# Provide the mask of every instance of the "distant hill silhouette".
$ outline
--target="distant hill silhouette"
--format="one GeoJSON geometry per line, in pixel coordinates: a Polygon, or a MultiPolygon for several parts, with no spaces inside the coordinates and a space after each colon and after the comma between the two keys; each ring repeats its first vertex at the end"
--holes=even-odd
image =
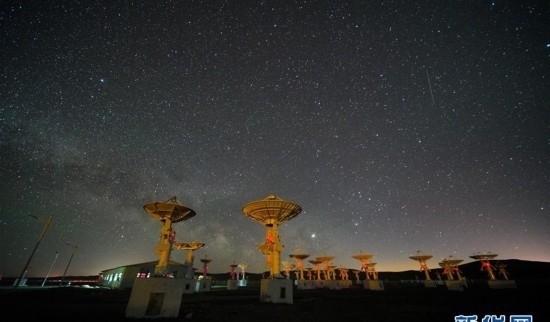
{"type": "MultiPolygon", "coordinates": [[[[535,280],[544,279],[550,279],[550,262],[546,262],[530,261],[514,259],[506,260],[491,260],[491,263],[495,268],[494,274],[497,279],[505,279],[499,274],[497,265],[506,265],[506,269],[509,279],[535,280]]],[[[404,280],[425,280],[425,273],[418,270],[406,270],[408,271],[390,272],[382,271],[378,272],[378,278],[381,280],[395,281],[404,280]]],[[[487,280],[488,276],[487,272],[481,270],[481,263],[478,261],[473,261],[465,264],[457,265],[463,277],[474,280],[478,279],[487,280]]],[[[247,279],[252,281],[259,280],[264,276],[269,276],[269,271],[262,273],[246,273],[247,279]]],[[[229,271],[228,273],[210,274],[214,280],[223,280],[229,278],[229,271]]],[[[433,280],[437,279],[437,273],[442,274],[442,268],[430,268],[430,276],[433,280]]],[[[356,275],[349,273],[349,279],[354,280],[356,275]]],[[[365,279],[363,272],[360,279],[365,279]]],[[[447,278],[441,275],[442,280],[447,278]]],[[[290,277],[294,278],[294,274],[290,277]]]]}
{"type": "MultiPolygon", "coordinates": [[[[505,265],[509,280],[550,280],[550,262],[529,261],[514,259],[507,260],[491,260],[491,263],[495,268],[494,274],[497,279],[505,279],[499,274],[497,266],[501,265],[505,265]]],[[[378,272],[378,279],[384,281],[419,280],[425,280],[425,273],[418,270],[409,270],[405,271],[393,272],[382,271],[378,272]]],[[[487,272],[481,270],[481,263],[477,260],[458,266],[462,276],[470,280],[487,280],[488,276],[487,272]]],[[[98,281],[99,276],[69,276],[64,279],[74,285],[82,285],[86,284],[91,285],[98,281]]],[[[250,281],[258,281],[265,277],[269,276],[269,271],[261,273],[246,273],[246,279],[250,281]]],[[[438,272],[442,279],[446,279],[442,274],[443,268],[430,268],[429,274],[432,280],[438,279],[438,272]]],[[[208,274],[213,280],[222,281],[229,279],[229,272],[225,273],[208,274]]],[[[28,285],[40,285],[43,281],[44,277],[36,277],[34,278],[29,278],[28,285]]],[[[0,286],[7,286],[13,284],[15,278],[3,278],[0,282],[0,286]]],[[[59,284],[60,277],[52,277],[48,280],[49,284],[55,281],[59,284]]],[[[349,280],[355,280],[355,275],[349,272],[349,280]]],[[[363,271],[360,276],[361,281],[365,279],[365,274],[363,271]]],[[[291,278],[295,278],[294,272],[291,278]]]]}
{"type": "MultiPolygon", "coordinates": [[[[550,279],[550,262],[529,261],[513,259],[507,260],[492,260],[491,262],[495,269],[494,274],[497,279],[505,279],[499,274],[497,266],[501,264],[506,265],[505,268],[509,279],[517,279],[529,280],[536,279],[550,279]]],[[[488,279],[488,273],[481,270],[481,264],[478,260],[464,264],[458,265],[460,271],[462,276],[468,279],[488,279]]],[[[411,270],[399,272],[379,272],[379,279],[384,280],[404,280],[425,279],[424,273],[417,270],[411,270]]],[[[442,274],[443,268],[430,269],[430,277],[437,280],[437,273],[442,274]]]]}

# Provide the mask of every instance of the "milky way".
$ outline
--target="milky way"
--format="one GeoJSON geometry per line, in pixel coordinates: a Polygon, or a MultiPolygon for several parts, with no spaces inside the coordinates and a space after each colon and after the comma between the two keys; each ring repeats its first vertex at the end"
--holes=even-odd
{"type": "MultiPolygon", "coordinates": [[[[29,266],[28,276],[44,276],[53,264],[51,275],[62,275],[75,248],[68,275],[95,275],[103,270],[129,264],[159,260],[155,250],[162,224],[142,209],[146,203],[165,201],[175,196],[197,216],[173,225],[178,242],[200,241],[206,245],[196,251],[196,258],[207,256],[211,272],[228,272],[232,263],[247,263],[249,272],[266,272],[265,257],[257,248],[265,239],[265,228],[242,213],[242,206],[272,194],[300,205],[303,212],[279,227],[285,261],[296,251],[315,256],[334,256],[334,265],[358,269],[361,264],[351,256],[363,252],[373,254],[379,271],[418,269],[418,264],[408,257],[420,251],[434,256],[427,266],[436,267],[440,259],[451,256],[471,262],[470,255],[480,252],[496,252],[499,259],[550,261],[549,167],[550,99],[550,8],[544,1],[444,1],[418,4],[408,1],[339,1],[318,3],[307,1],[95,1],[10,1],[0,7],[1,40],[0,99],[0,274],[13,277],[21,273],[50,215],[53,219],[29,266]]],[[[175,249],[171,258],[182,263],[186,254],[175,249]]]]}

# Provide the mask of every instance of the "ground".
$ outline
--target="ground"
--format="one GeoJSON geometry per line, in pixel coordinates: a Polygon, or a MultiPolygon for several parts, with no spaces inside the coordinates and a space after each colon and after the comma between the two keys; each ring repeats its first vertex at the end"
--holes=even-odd
{"type": "MultiPolygon", "coordinates": [[[[259,288],[251,287],[234,290],[220,289],[197,293],[183,295],[178,318],[156,318],[152,320],[186,321],[193,322],[212,321],[264,322],[313,321],[318,322],[351,321],[429,321],[454,322],[457,315],[472,316],[477,314],[477,321],[481,322],[486,315],[505,316],[505,322],[511,322],[510,315],[531,315],[534,321],[541,322],[550,320],[546,291],[549,285],[548,281],[540,282],[532,281],[528,283],[518,283],[517,289],[490,289],[485,285],[471,285],[463,291],[449,291],[445,287],[427,288],[420,286],[403,286],[398,283],[388,284],[383,291],[367,290],[359,287],[337,290],[322,289],[308,290],[293,290],[293,304],[261,302],[259,288]]],[[[130,319],[125,317],[125,310],[132,290],[118,290],[78,287],[53,287],[49,288],[31,287],[4,287],[0,289],[2,316],[2,321],[39,320],[102,321],[138,321],[142,319],[130,319]]]]}

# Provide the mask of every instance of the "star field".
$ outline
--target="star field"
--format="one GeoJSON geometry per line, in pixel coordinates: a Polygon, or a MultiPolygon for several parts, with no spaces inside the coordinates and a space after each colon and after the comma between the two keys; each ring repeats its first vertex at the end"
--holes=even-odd
{"type": "MultiPolygon", "coordinates": [[[[95,275],[104,269],[159,259],[154,251],[162,224],[142,210],[147,202],[163,202],[174,196],[197,213],[193,218],[173,225],[178,242],[202,241],[206,245],[195,252],[195,258],[211,257],[210,272],[228,272],[230,264],[246,262],[250,272],[266,272],[265,259],[256,246],[264,241],[265,228],[242,213],[242,206],[271,194],[300,204],[303,212],[278,228],[284,248],[281,261],[298,251],[315,256],[334,256],[334,265],[360,269],[360,263],[351,256],[360,252],[371,253],[379,271],[417,270],[419,264],[408,258],[418,250],[435,256],[427,264],[436,269],[438,260],[451,255],[471,262],[470,254],[489,251],[499,254],[498,259],[550,261],[549,135],[550,89],[550,7],[543,1],[476,1],[415,4],[407,1],[268,2],[264,1],[89,1],[61,2],[10,1],[0,7],[1,43],[0,60],[0,274],[17,277],[32,251],[50,215],[53,219],[30,264],[28,276],[45,276],[58,250],[51,275],[62,275],[75,244],[77,248],[68,275],[95,275]]],[[[183,263],[185,253],[174,249],[172,259],[183,263]]]]}

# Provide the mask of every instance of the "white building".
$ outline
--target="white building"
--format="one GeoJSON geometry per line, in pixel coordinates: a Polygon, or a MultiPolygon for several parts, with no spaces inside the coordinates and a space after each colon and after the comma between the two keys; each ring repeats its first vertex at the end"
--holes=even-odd
{"type": "MultiPolygon", "coordinates": [[[[159,261],[153,261],[151,262],[141,263],[118,267],[104,270],[100,272],[98,283],[99,286],[108,287],[114,289],[131,289],[133,286],[136,278],[149,278],[154,276],[155,268],[159,261]]],[[[174,261],[170,260],[166,269],[168,279],[169,278],[184,278],[187,271],[187,266],[174,261]]]]}

